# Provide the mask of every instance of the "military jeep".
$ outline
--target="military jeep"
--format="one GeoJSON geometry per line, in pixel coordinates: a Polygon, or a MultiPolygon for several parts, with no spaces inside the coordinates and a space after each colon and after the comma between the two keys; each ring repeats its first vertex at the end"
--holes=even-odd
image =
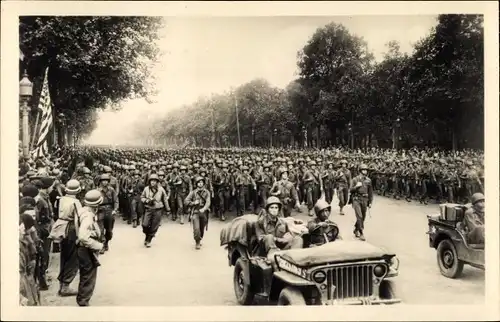
{"type": "Polygon", "coordinates": [[[221,246],[227,246],[229,266],[234,266],[233,285],[236,298],[240,305],[252,305],[256,298],[263,298],[273,305],[355,305],[394,304],[402,301],[395,296],[396,288],[392,278],[398,275],[399,262],[396,256],[366,242],[338,240],[312,247],[308,232],[302,235],[304,242],[303,248],[279,251],[268,257],[262,244],[257,239],[255,231],[258,215],[245,215],[234,219],[221,230],[221,246]]]}
{"type": "Polygon", "coordinates": [[[441,214],[427,215],[428,223],[429,246],[437,250],[437,261],[441,274],[446,277],[454,279],[461,277],[465,263],[473,267],[484,270],[485,269],[484,248],[484,244],[472,244],[468,243],[465,233],[463,218],[464,212],[458,212],[456,218],[444,218],[441,214]]]}

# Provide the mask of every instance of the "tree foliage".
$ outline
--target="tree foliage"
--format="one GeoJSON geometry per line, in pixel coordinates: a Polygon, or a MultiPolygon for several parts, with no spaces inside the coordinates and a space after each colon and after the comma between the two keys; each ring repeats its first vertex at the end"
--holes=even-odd
{"type": "Polygon", "coordinates": [[[377,64],[363,39],[350,33],[344,26],[332,23],[318,29],[297,55],[298,77],[284,89],[272,87],[264,79],[256,79],[229,92],[200,99],[193,104],[168,112],[151,134],[156,139],[169,141],[188,140],[197,145],[237,145],[236,110],[238,110],[241,137],[243,145],[267,146],[271,144],[303,144],[306,136],[309,143],[318,147],[328,145],[348,145],[352,136],[355,148],[375,145],[390,147],[393,143],[403,147],[432,145],[444,148],[483,148],[484,104],[483,17],[479,15],[439,15],[436,27],[431,29],[428,35],[415,44],[413,53],[402,53],[397,42],[389,41],[384,59],[377,64]]]}
{"type": "Polygon", "coordinates": [[[90,17],[74,16],[21,16],[19,25],[20,39],[20,48],[26,59],[21,62],[20,71],[26,70],[34,85],[34,94],[32,106],[36,106],[41,90],[45,70],[48,66],[49,91],[57,114],[66,113],[69,124],[76,125],[80,131],[89,132],[95,124],[93,116],[86,122],[70,117],[74,115],[95,115],[91,112],[81,112],[87,110],[102,109],[128,98],[149,97],[154,91],[150,85],[152,63],[158,58],[159,52],[155,42],[159,39],[158,31],[162,24],[162,19],[158,17],[110,16],[94,16],[90,17]]]}

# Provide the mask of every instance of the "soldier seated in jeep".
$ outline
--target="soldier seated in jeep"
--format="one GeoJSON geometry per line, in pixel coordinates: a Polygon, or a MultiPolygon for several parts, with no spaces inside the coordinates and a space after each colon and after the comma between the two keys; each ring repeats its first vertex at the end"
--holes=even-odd
{"type": "Polygon", "coordinates": [[[484,244],[484,234],[485,230],[484,223],[484,219],[485,199],[483,193],[474,193],[471,198],[472,207],[468,209],[465,213],[464,217],[465,229],[467,240],[470,244],[484,244]]]}
{"type": "Polygon", "coordinates": [[[310,241],[310,247],[321,245],[335,240],[340,239],[338,226],[332,221],[329,218],[331,210],[331,206],[323,199],[319,199],[316,203],[314,207],[314,211],[316,216],[308,222],[307,226],[309,231],[310,241]]]}
{"type": "Polygon", "coordinates": [[[276,251],[294,248],[303,248],[303,239],[299,236],[293,236],[285,220],[279,217],[282,205],[280,199],[274,196],[267,199],[266,204],[265,212],[262,213],[257,220],[256,227],[256,234],[258,242],[263,244],[268,258],[272,258],[272,256],[276,251]]]}

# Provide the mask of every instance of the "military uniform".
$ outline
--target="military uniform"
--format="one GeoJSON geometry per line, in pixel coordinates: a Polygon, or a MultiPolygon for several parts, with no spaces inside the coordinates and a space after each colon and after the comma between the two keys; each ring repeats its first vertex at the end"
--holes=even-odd
{"type": "Polygon", "coordinates": [[[353,179],[350,191],[352,195],[352,205],[355,212],[356,217],[356,221],[354,229],[354,232],[357,237],[363,238],[364,224],[365,219],[367,210],[371,205],[373,201],[373,191],[371,179],[366,176],[360,174],[353,179]],[[360,186],[357,186],[359,182],[360,186]]]}

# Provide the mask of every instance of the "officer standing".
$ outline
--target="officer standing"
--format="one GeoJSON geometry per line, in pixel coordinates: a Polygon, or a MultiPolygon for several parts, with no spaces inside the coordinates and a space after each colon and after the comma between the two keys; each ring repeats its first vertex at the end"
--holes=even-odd
{"type": "Polygon", "coordinates": [[[371,207],[373,200],[373,190],[372,183],[370,179],[367,175],[368,168],[366,164],[362,164],[360,167],[360,174],[353,179],[352,184],[350,191],[352,195],[352,204],[354,211],[355,209],[356,221],[354,231],[355,236],[361,240],[365,240],[364,233],[363,235],[364,227],[364,223],[366,216],[367,209],[371,207]]]}
{"type": "Polygon", "coordinates": [[[205,188],[205,182],[206,178],[199,176],[195,178],[195,182],[196,188],[190,192],[185,201],[185,205],[191,208],[190,219],[192,223],[193,229],[193,236],[196,244],[195,248],[200,249],[201,245],[201,241],[203,238],[205,229],[208,223],[208,210],[210,209],[211,199],[211,195],[209,190],[205,188]]]}

